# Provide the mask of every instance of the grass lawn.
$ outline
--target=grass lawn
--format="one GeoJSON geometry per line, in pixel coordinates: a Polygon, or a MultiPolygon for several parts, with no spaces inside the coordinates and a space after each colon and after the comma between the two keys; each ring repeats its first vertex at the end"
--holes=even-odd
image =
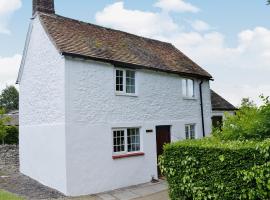
{"type": "Polygon", "coordinates": [[[0,200],[23,200],[25,199],[16,196],[5,191],[1,190],[0,191],[0,200]]]}

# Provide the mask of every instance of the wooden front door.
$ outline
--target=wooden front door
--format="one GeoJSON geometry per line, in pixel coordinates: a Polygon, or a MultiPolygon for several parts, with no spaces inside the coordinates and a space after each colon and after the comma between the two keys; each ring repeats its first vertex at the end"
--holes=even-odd
{"type": "MultiPolygon", "coordinates": [[[[157,148],[156,146],[157,152],[157,158],[161,155],[163,154],[163,148],[164,144],[171,143],[171,137],[170,128],[172,127],[168,126],[157,126],[156,129],[156,142],[157,148]]],[[[158,168],[158,175],[160,178],[161,173],[159,167],[158,168]]]]}

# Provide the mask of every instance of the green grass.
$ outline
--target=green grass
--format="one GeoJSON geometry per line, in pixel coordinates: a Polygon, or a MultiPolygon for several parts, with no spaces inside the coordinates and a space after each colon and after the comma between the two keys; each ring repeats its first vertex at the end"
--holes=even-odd
{"type": "Polygon", "coordinates": [[[0,191],[0,200],[25,200],[23,198],[19,197],[16,196],[5,191],[1,190],[0,191]]]}

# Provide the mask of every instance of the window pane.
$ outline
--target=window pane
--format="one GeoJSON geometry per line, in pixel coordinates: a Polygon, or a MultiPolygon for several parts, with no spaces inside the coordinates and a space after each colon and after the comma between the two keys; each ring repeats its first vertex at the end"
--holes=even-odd
{"type": "Polygon", "coordinates": [[[188,80],[184,79],[182,81],[182,88],[183,96],[186,97],[187,95],[187,81],[188,80]]]}
{"type": "Polygon", "coordinates": [[[131,152],[140,151],[140,133],[138,128],[132,129],[127,129],[127,138],[128,152],[131,152]]]}
{"type": "Polygon", "coordinates": [[[125,151],[125,134],[124,130],[116,130],[118,131],[113,131],[113,148],[114,152],[121,152],[125,151]]]}
{"type": "Polygon", "coordinates": [[[123,71],[121,70],[116,70],[116,91],[123,91],[123,79],[124,81],[123,76],[123,71]]]}
{"type": "Polygon", "coordinates": [[[186,139],[195,139],[195,125],[186,125],[185,128],[186,139]]]}
{"type": "Polygon", "coordinates": [[[190,125],[190,137],[191,139],[195,139],[195,125],[190,125]]]}
{"type": "Polygon", "coordinates": [[[186,139],[187,139],[191,138],[189,136],[189,126],[187,125],[186,124],[185,129],[186,139]]]}
{"type": "Polygon", "coordinates": [[[126,93],[133,94],[135,93],[135,73],[136,72],[127,70],[126,73],[126,93]]]}
{"type": "Polygon", "coordinates": [[[194,81],[189,79],[188,82],[188,96],[190,97],[194,97],[194,81]]]}

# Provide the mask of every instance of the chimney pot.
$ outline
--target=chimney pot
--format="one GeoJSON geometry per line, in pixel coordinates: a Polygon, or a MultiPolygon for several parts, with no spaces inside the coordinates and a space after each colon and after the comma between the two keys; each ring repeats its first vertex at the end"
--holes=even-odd
{"type": "Polygon", "coordinates": [[[34,16],[36,12],[41,12],[51,14],[55,14],[54,1],[55,0],[33,0],[33,16],[34,16]]]}

